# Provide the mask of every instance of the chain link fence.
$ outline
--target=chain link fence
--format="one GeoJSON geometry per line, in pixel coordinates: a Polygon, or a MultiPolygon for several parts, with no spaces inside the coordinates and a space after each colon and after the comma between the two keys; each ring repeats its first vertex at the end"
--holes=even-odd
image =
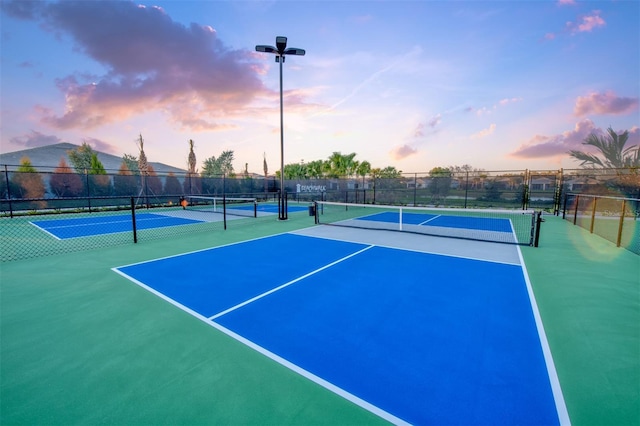
{"type": "Polygon", "coordinates": [[[607,240],[636,254],[640,255],[640,199],[634,198],[626,198],[583,194],[567,193],[565,197],[562,217],[575,225],[579,226],[607,240]]]}
{"type": "MultiPolygon", "coordinates": [[[[53,169],[33,172],[19,172],[19,166],[1,165],[0,170],[0,224],[1,236],[0,261],[121,244],[132,243],[132,234],[125,232],[106,232],[111,225],[104,224],[105,232],[99,235],[56,240],[33,223],[46,220],[119,215],[125,217],[143,209],[159,214],[163,210],[179,209],[180,199],[188,195],[242,197],[253,197],[260,201],[277,203],[280,181],[275,177],[266,178],[248,175],[233,177],[204,177],[192,174],[153,174],[144,175],[121,172],[98,175],[53,169]]],[[[502,171],[474,171],[402,174],[391,179],[369,176],[313,179],[285,179],[284,184],[289,200],[300,202],[327,201],[368,204],[470,208],[533,209],[561,214],[566,193],[640,199],[640,177],[638,169],[577,169],[573,170],[539,171],[522,170],[502,171]]],[[[205,222],[138,230],[140,240],[179,235],[184,232],[204,232],[224,230],[224,222],[205,222]]],[[[624,207],[637,211],[637,205],[624,207]]],[[[631,211],[624,218],[633,216],[631,211]]]]}

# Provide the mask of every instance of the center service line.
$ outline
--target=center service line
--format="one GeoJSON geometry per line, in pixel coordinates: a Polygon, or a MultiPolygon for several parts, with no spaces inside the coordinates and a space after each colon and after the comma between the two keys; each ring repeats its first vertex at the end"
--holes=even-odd
{"type": "Polygon", "coordinates": [[[226,314],[251,303],[273,293],[291,285],[299,281],[315,274],[359,254],[374,247],[374,245],[371,245],[360,250],[317,269],[268,291],[261,294],[225,310],[208,318],[210,320],[214,320],[226,314]]]}

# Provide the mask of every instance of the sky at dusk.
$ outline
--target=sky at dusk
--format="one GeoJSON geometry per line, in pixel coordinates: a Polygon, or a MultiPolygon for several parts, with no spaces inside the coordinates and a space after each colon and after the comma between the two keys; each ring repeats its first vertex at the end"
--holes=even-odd
{"type": "Polygon", "coordinates": [[[375,167],[393,166],[404,172],[427,172],[433,168],[467,164],[486,170],[550,170],[580,167],[566,151],[585,148],[580,144],[591,132],[602,133],[608,128],[630,131],[630,145],[640,143],[640,2],[633,0],[597,1],[201,1],[72,1],[40,2],[3,0],[0,4],[1,59],[0,90],[0,152],[5,153],[59,142],[88,143],[95,149],[115,155],[138,154],[136,139],[142,133],[147,159],[186,169],[190,138],[194,140],[199,169],[205,159],[233,149],[235,170],[262,173],[264,155],[271,174],[280,168],[279,66],[272,55],[254,51],[257,44],[275,45],[275,36],[288,36],[288,46],[306,49],[306,56],[287,56],[283,69],[284,96],[285,164],[326,159],[334,152],[357,153],[356,160],[367,160],[375,167]]]}

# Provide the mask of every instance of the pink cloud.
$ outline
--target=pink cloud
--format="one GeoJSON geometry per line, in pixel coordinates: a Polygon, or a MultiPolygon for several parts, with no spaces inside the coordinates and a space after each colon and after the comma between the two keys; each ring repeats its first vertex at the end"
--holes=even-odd
{"type": "Polygon", "coordinates": [[[582,143],[587,136],[592,133],[600,134],[604,134],[601,128],[596,128],[593,122],[589,119],[584,119],[576,124],[573,130],[550,136],[537,135],[521,145],[513,152],[510,155],[514,157],[525,158],[539,158],[552,157],[562,155],[566,155],[567,152],[574,149],[583,149],[582,143]]]}
{"type": "Polygon", "coordinates": [[[87,138],[82,141],[88,144],[97,151],[118,155],[119,151],[118,148],[111,144],[102,140],[94,138],[87,138]]]}
{"type": "Polygon", "coordinates": [[[442,115],[438,113],[429,120],[427,124],[429,127],[433,128],[440,124],[442,120],[442,115]]]}
{"type": "Polygon", "coordinates": [[[593,10],[590,15],[584,15],[578,18],[578,22],[567,22],[566,27],[568,31],[572,34],[583,32],[590,32],[596,28],[607,26],[604,20],[600,15],[601,12],[598,10],[593,10]]]}
{"type": "Polygon", "coordinates": [[[477,139],[486,137],[490,135],[494,132],[496,128],[496,124],[491,124],[489,128],[485,129],[482,130],[472,135],[471,136],[472,139],[477,139]]]}
{"type": "Polygon", "coordinates": [[[578,97],[574,109],[575,116],[584,116],[590,114],[596,114],[600,115],[609,114],[619,115],[629,113],[638,108],[639,100],[636,98],[618,97],[614,92],[610,91],[605,93],[601,93],[593,92],[583,97],[578,97]]]}
{"type": "MultiPolygon", "coordinates": [[[[597,28],[606,26],[606,22],[600,15],[601,11],[597,10],[593,10],[591,14],[578,17],[577,21],[575,22],[570,21],[565,24],[565,28],[563,32],[573,35],[584,32],[590,32],[597,28]]],[[[543,36],[545,40],[555,40],[560,34],[551,33],[547,33],[543,36]]],[[[574,4],[573,2],[565,1],[558,4],[574,4]]]]}
{"type": "Polygon", "coordinates": [[[42,105],[37,110],[44,112],[43,121],[56,128],[92,128],[152,110],[166,111],[172,120],[188,128],[196,122],[196,128],[218,128],[219,120],[237,114],[265,89],[259,78],[260,65],[252,51],[232,50],[224,45],[212,27],[193,23],[187,26],[172,20],[161,8],[137,6],[134,2],[83,2],[8,2],[2,6],[5,12],[24,19],[35,19],[54,35],[69,34],[75,44],[75,49],[106,67],[104,75],[89,76],[78,73],[57,79],[56,84],[65,97],[64,112],[60,114],[42,105]],[[192,108],[192,115],[182,113],[188,105],[192,108]]]}
{"type": "Polygon", "coordinates": [[[566,5],[575,5],[576,3],[576,1],[574,0],[558,0],[558,4],[561,6],[566,5]]]}
{"type": "Polygon", "coordinates": [[[42,133],[37,131],[31,130],[30,132],[21,136],[12,137],[10,140],[10,143],[27,148],[31,148],[45,146],[62,142],[62,140],[56,136],[52,135],[46,135],[42,133]]]}
{"type": "Polygon", "coordinates": [[[400,146],[393,149],[390,153],[391,158],[395,160],[401,160],[406,158],[417,153],[417,149],[414,148],[406,144],[401,146],[400,146]]]}

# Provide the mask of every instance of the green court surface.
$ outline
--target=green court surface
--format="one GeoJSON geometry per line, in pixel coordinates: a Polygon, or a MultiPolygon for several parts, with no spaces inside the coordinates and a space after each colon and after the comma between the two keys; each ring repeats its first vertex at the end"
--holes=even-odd
{"type": "MultiPolygon", "coordinates": [[[[385,423],[382,419],[273,361],[111,271],[114,267],[311,226],[312,218],[292,215],[288,221],[261,221],[246,227],[108,248],[9,262],[0,263],[0,424],[160,424],[183,425],[208,424],[323,424],[340,425],[385,423]]],[[[571,420],[574,425],[639,425],[640,419],[640,257],[561,219],[546,216],[539,248],[521,247],[571,420]]],[[[299,255],[313,255],[301,248],[300,253],[263,253],[275,262],[286,262],[299,255]]],[[[201,265],[210,269],[213,281],[217,273],[213,265],[201,265]]],[[[247,267],[251,267],[252,258],[246,258],[247,267]]],[[[177,281],[182,271],[175,270],[177,281]]]]}

